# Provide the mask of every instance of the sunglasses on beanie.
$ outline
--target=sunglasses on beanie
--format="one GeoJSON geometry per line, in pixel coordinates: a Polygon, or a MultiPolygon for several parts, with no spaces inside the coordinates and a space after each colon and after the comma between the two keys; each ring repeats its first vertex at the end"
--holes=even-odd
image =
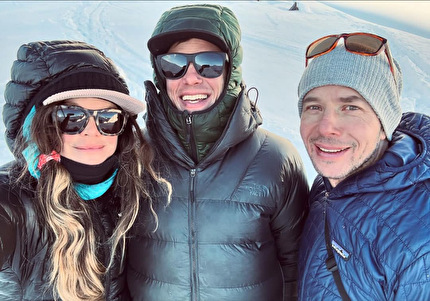
{"type": "Polygon", "coordinates": [[[344,45],[346,50],[352,53],[368,56],[375,56],[384,50],[390,65],[390,69],[395,80],[394,69],[394,63],[388,45],[387,39],[374,34],[360,32],[356,33],[345,33],[337,35],[329,35],[321,38],[313,42],[307,47],[306,54],[306,67],[308,64],[308,60],[328,53],[336,48],[338,42],[342,37],[344,40],[344,45]]]}
{"type": "Polygon", "coordinates": [[[198,74],[206,78],[214,78],[222,76],[225,64],[228,60],[227,54],[223,52],[201,52],[199,53],[191,54],[175,53],[163,54],[156,57],[157,68],[163,75],[167,79],[178,79],[184,76],[188,69],[189,64],[192,63],[198,74]]]}
{"type": "Polygon", "coordinates": [[[74,105],[60,105],[55,107],[54,111],[52,113],[52,118],[62,132],[65,134],[73,135],[81,133],[87,125],[90,117],[94,117],[96,126],[98,130],[102,135],[109,136],[113,136],[120,135],[123,131],[127,122],[128,114],[119,109],[109,108],[110,109],[92,110],[87,109],[74,105]]]}

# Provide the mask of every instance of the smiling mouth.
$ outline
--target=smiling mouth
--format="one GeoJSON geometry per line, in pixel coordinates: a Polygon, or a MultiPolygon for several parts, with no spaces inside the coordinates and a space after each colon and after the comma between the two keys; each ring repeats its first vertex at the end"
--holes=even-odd
{"type": "Polygon", "coordinates": [[[90,150],[88,151],[94,150],[98,150],[103,148],[103,146],[91,146],[87,147],[76,147],[76,149],[81,150],[85,150],[83,151],[90,150]]]}
{"type": "Polygon", "coordinates": [[[327,149],[319,146],[315,146],[322,152],[332,154],[340,153],[349,149],[349,147],[341,149],[327,149]]]}
{"type": "Polygon", "coordinates": [[[202,94],[198,94],[194,95],[184,95],[181,100],[192,103],[197,103],[208,98],[208,95],[202,94]]]}

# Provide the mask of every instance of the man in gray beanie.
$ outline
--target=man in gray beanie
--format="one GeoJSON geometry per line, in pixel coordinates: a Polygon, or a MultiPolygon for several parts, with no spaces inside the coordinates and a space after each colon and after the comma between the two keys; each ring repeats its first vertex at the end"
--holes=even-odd
{"type": "Polygon", "coordinates": [[[399,102],[402,85],[402,75],[398,63],[392,58],[386,39],[369,33],[353,33],[323,37],[310,44],[306,54],[306,61],[311,60],[301,78],[298,89],[299,100],[298,105],[301,118],[300,132],[308,153],[318,174],[311,191],[309,216],[306,221],[299,252],[299,300],[385,300],[430,300],[430,153],[430,117],[416,113],[402,113],[399,102]]]}

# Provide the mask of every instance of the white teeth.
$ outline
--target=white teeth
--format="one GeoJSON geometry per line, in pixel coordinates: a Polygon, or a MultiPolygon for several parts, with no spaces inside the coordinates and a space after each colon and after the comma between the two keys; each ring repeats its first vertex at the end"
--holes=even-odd
{"type": "Polygon", "coordinates": [[[320,150],[324,152],[331,153],[335,153],[343,151],[345,149],[336,150],[332,150],[326,149],[319,147],[320,150]]]}
{"type": "Polygon", "coordinates": [[[198,94],[196,95],[184,95],[182,98],[183,101],[194,101],[203,100],[207,98],[209,96],[202,94],[198,94]]]}

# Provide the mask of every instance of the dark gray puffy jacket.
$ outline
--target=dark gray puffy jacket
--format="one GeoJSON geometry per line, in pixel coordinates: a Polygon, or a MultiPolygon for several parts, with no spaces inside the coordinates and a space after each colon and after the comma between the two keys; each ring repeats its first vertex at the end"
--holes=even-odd
{"type": "Polygon", "coordinates": [[[159,218],[159,228],[155,231],[150,215],[144,215],[149,210],[141,210],[128,246],[127,280],[132,297],[136,300],[153,301],[274,301],[291,300],[296,279],[298,240],[302,227],[308,195],[308,187],[300,157],[294,147],[289,141],[257,127],[262,122],[258,111],[244,94],[240,96],[231,118],[223,134],[205,158],[196,165],[189,156],[170,125],[153,85],[147,81],[148,131],[154,145],[160,152],[158,158],[165,167],[163,174],[173,185],[172,202],[165,208],[166,198],[161,192],[154,195],[157,206],[156,210],[159,218]]]}

